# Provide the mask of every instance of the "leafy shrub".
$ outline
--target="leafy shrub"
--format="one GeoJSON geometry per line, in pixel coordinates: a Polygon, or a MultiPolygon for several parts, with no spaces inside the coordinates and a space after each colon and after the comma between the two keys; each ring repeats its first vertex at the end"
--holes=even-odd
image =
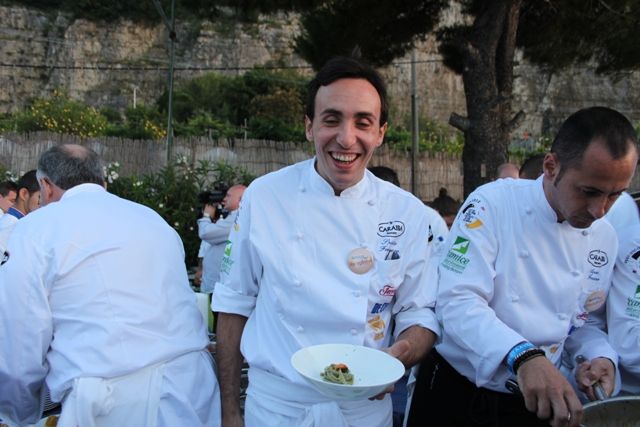
{"type": "Polygon", "coordinates": [[[56,90],[50,99],[39,98],[33,101],[31,107],[14,116],[13,128],[18,132],[47,131],[58,133],[78,135],[84,137],[92,137],[104,134],[107,124],[107,119],[94,108],[85,105],[70,98],[66,93],[56,90]]]}
{"type": "Polygon", "coordinates": [[[240,183],[247,185],[255,178],[245,170],[223,162],[211,163],[203,160],[196,166],[188,164],[184,158],[180,158],[175,163],[163,168],[156,172],[141,176],[120,177],[118,173],[119,164],[112,163],[106,167],[105,174],[107,178],[109,191],[119,196],[147,206],[156,211],[179,233],[185,248],[187,266],[195,266],[197,262],[197,255],[200,244],[198,236],[196,220],[203,206],[198,206],[198,194],[205,189],[213,188],[217,185],[229,186],[233,184],[240,183]]]}
{"type": "MultiPolygon", "coordinates": [[[[461,132],[453,130],[445,124],[426,118],[422,118],[419,124],[419,143],[418,148],[420,152],[441,152],[456,155],[461,154],[464,143],[464,137],[461,132]]],[[[385,135],[385,141],[392,149],[402,151],[410,152],[412,149],[412,136],[410,131],[405,127],[401,126],[397,127],[391,126],[387,131],[385,135]]]]}
{"type": "Polygon", "coordinates": [[[114,123],[107,127],[104,134],[108,136],[115,136],[133,139],[163,139],[166,135],[166,130],[162,122],[162,118],[159,112],[155,108],[143,106],[132,107],[126,108],[124,122],[114,123]]]}

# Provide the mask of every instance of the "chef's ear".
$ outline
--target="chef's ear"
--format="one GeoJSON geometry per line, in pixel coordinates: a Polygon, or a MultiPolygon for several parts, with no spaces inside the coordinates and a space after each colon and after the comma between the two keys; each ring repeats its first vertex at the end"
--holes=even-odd
{"type": "Polygon", "coordinates": [[[546,179],[547,179],[551,182],[555,182],[558,175],[559,175],[561,166],[556,153],[551,152],[546,154],[543,161],[543,173],[546,179]]]}
{"type": "Polygon", "coordinates": [[[313,142],[313,128],[312,130],[313,121],[307,116],[305,116],[305,133],[306,137],[309,142],[313,142]]]}

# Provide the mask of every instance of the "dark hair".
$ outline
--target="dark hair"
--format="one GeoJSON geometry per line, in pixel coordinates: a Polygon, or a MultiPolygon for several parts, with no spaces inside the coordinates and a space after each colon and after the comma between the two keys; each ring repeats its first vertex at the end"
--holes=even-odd
{"type": "Polygon", "coordinates": [[[17,189],[18,193],[23,188],[27,190],[30,195],[40,190],[39,184],[36,175],[36,169],[29,171],[22,175],[22,177],[18,180],[17,185],[17,189]]]}
{"type": "Polygon", "coordinates": [[[438,196],[430,203],[428,205],[437,211],[442,216],[453,215],[457,213],[460,207],[460,203],[448,195],[446,188],[442,187],[441,186],[438,196]]]}
{"type": "Polygon", "coordinates": [[[52,147],[43,153],[40,158],[38,164],[38,173],[42,176],[46,177],[54,184],[61,189],[66,190],[78,185],[85,183],[92,183],[103,185],[104,181],[102,162],[97,154],[89,148],[77,145],[69,145],[65,144],[52,147]]]}
{"type": "Polygon", "coordinates": [[[0,182],[0,195],[4,197],[8,196],[11,191],[18,193],[18,188],[16,183],[12,181],[3,181],[5,182],[0,182]]]}
{"type": "Polygon", "coordinates": [[[387,181],[399,187],[400,187],[400,184],[398,176],[395,170],[385,166],[375,166],[367,168],[377,177],[385,181],[387,181]]]}
{"type": "Polygon", "coordinates": [[[535,154],[526,158],[522,164],[519,173],[519,177],[525,179],[537,179],[543,172],[543,165],[545,154],[535,154]]]}
{"type": "Polygon", "coordinates": [[[606,107],[597,106],[580,110],[574,113],[565,120],[557,134],[550,151],[556,155],[561,167],[560,173],[555,181],[559,180],[564,171],[580,164],[586,150],[593,141],[602,141],[613,159],[619,159],[625,155],[638,144],[636,132],[627,118],[617,111],[606,107]]]}
{"type": "Polygon", "coordinates": [[[348,57],[334,57],[327,62],[319,71],[313,80],[308,84],[308,89],[305,114],[310,119],[314,119],[315,109],[315,100],[317,92],[321,86],[327,86],[336,81],[342,79],[363,79],[369,82],[376,90],[380,98],[381,105],[380,126],[384,125],[388,119],[388,104],[386,86],[382,78],[378,72],[370,66],[356,59],[348,57]]]}

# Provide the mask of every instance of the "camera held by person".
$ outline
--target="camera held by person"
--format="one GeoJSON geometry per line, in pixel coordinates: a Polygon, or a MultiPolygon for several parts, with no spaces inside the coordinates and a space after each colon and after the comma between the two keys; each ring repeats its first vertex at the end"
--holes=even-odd
{"type": "Polygon", "coordinates": [[[213,222],[214,222],[221,218],[225,218],[229,212],[224,206],[222,202],[226,194],[227,190],[224,186],[216,186],[215,190],[206,190],[198,194],[199,210],[202,213],[206,211],[213,222]],[[211,213],[211,208],[207,209],[207,205],[214,208],[215,212],[211,213]]]}

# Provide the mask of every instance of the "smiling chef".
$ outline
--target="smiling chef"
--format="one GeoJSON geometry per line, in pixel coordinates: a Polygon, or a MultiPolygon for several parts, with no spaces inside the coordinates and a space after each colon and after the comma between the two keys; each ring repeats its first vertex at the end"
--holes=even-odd
{"type": "Polygon", "coordinates": [[[310,83],[305,122],[307,140],[315,143],[316,157],[256,179],[245,192],[236,222],[231,232],[212,306],[219,313],[218,348],[224,426],[336,426],[386,427],[392,424],[391,401],[388,394],[359,401],[331,401],[312,388],[290,365],[291,355],[303,347],[327,343],[346,343],[386,350],[409,367],[418,362],[432,346],[440,330],[434,312],[435,285],[426,281],[432,242],[431,224],[442,219],[431,215],[419,200],[407,192],[374,176],[366,168],[376,148],[382,144],[387,125],[388,110],[384,83],[376,71],[354,58],[335,58],[327,63],[310,83]],[[249,363],[249,386],[243,421],[239,403],[239,386],[242,355],[249,363]]]}

